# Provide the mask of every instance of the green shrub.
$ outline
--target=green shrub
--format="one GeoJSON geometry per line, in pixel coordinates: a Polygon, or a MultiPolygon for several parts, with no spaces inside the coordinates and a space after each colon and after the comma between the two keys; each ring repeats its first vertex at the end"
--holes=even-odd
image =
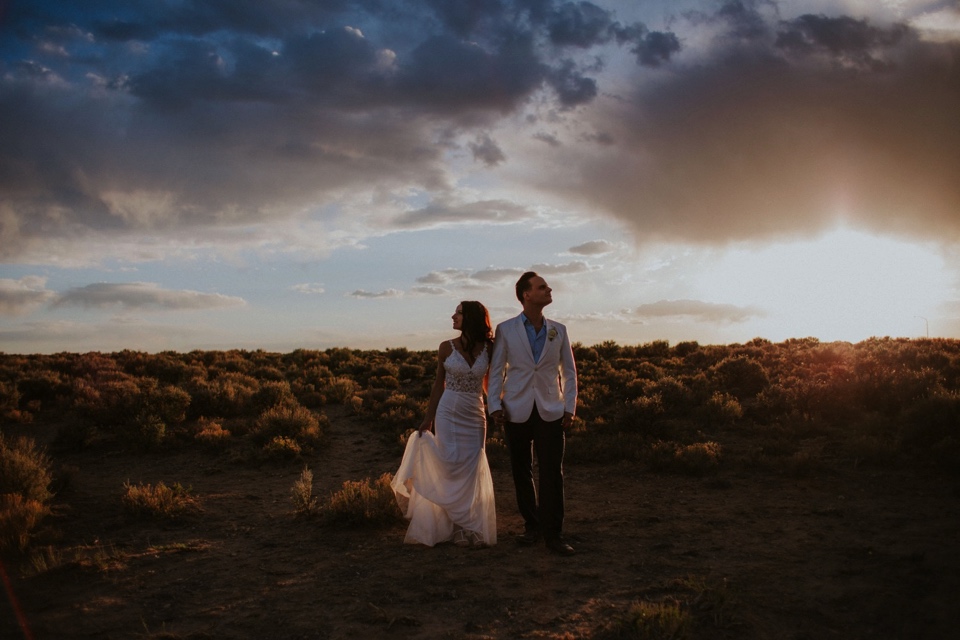
{"type": "Polygon", "coordinates": [[[316,415],[311,411],[299,405],[282,405],[266,410],[258,419],[251,430],[251,436],[258,444],[265,444],[280,436],[295,440],[299,443],[311,446],[319,444],[323,435],[323,427],[329,424],[329,419],[323,414],[316,415]]]}
{"type": "Polygon", "coordinates": [[[902,442],[905,447],[916,452],[928,451],[934,448],[944,439],[952,437],[960,437],[960,392],[942,392],[916,402],[904,415],[902,442]]]}
{"type": "Polygon", "coordinates": [[[325,401],[330,404],[345,404],[356,394],[359,388],[356,382],[350,377],[338,377],[325,379],[323,384],[318,386],[318,391],[323,394],[325,401]]]}
{"type": "Polygon", "coordinates": [[[730,394],[718,391],[709,399],[703,408],[703,414],[705,422],[712,425],[728,425],[733,423],[743,417],[743,410],[741,405],[737,398],[730,394]]]}
{"type": "Polygon", "coordinates": [[[134,423],[133,428],[127,435],[127,439],[136,447],[141,450],[151,450],[159,448],[164,442],[167,436],[167,424],[158,416],[150,413],[138,416],[134,423]]]}
{"type": "Polygon", "coordinates": [[[196,377],[187,384],[187,391],[191,394],[190,417],[208,416],[225,417],[240,417],[250,412],[252,399],[260,387],[260,382],[251,376],[238,372],[225,372],[210,380],[196,377]]]}
{"type": "Polygon", "coordinates": [[[625,403],[617,419],[618,426],[625,430],[643,433],[649,430],[651,426],[664,412],[662,397],[658,394],[647,397],[639,397],[625,403]]]}
{"type": "Polygon", "coordinates": [[[699,442],[678,448],[675,453],[674,466],[679,472],[696,476],[702,476],[714,473],[719,469],[722,446],[715,442],[699,442]]]}
{"type": "Polygon", "coordinates": [[[740,399],[754,397],[765,389],[769,383],[768,376],[762,364],[753,359],[743,356],[737,356],[724,359],[713,369],[721,384],[724,391],[733,395],[740,399]]]}
{"type": "Polygon", "coordinates": [[[16,384],[0,381],[0,416],[6,417],[18,411],[21,395],[16,384]]]}
{"type": "Polygon", "coordinates": [[[296,400],[292,391],[290,384],[285,381],[274,381],[270,380],[261,384],[251,397],[249,406],[251,411],[257,414],[279,405],[285,405],[295,404],[296,400]]]}

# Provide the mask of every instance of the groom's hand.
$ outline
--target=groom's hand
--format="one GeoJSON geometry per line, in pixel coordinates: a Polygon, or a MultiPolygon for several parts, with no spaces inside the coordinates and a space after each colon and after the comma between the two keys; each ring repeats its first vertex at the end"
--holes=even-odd
{"type": "Polygon", "coordinates": [[[495,410],[490,416],[492,421],[497,430],[502,430],[504,425],[504,414],[502,410],[495,410]]]}
{"type": "Polygon", "coordinates": [[[566,431],[572,426],[574,419],[574,414],[567,412],[565,412],[563,418],[562,424],[562,428],[566,431]]]}

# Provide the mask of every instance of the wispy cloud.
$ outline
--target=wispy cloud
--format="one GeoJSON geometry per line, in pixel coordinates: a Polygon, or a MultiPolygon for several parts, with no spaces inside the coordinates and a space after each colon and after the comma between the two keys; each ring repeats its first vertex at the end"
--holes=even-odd
{"type": "Polygon", "coordinates": [[[570,248],[568,252],[575,254],[591,256],[608,254],[616,250],[616,245],[606,240],[596,240],[583,243],[570,248]]]}
{"type": "Polygon", "coordinates": [[[124,309],[173,311],[219,309],[245,306],[246,302],[242,298],[187,290],[171,290],[161,288],[158,284],[145,282],[134,282],[130,283],[98,283],[68,290],[59,295],[54,304],[61,307],[75,306],[93,308],[120,307],[124,309]]]}
{"type": "Polygon", "coordinates": [[[528,207],[503,200],[490,200],[459,204],[437,202],[422,208],[406,212],[396,217],[394,221],[397,226],[405,228],[423,228],[440,225],[475,223],[479,222],[490,223],[514,223],[533,218],[536,214],[528,207]]]}
{"type": "Polygon", "coordinates": [[[17,280],[0,278],[0,315],[18,316],[27,314],[49,302],[54,298],[55,293],[46,289],[46,278],[34,276],[28,276],[17,280]]]}
{"type": "Polygon", "coordinates": [[[352,292],[348,295],[355,298],[364,299],[374,299],[397,298],[403,296],[403,292],[396,289],[388,289],[377,292],[372,292],[361,289],[359,289],[352,292]]]}
{"type": "Polygon", "coordinates": [[[321,283],[301,283],[291,286],[291,290],[304,294],[315,295],[325,293],[325,286],[321,283]]]}
{"type": "Polygon", "coordinates": [[[569,263],[559,264],[536,264],[531,267],[531,270],[537,272],[540,276],[579,274],[596,270],[596,268],[583,261],[574,261],[569,263]]]}
{"type": "Polygon", "coordinates": [[[654,303],[641,305],[629,312],[632,316],[645,319],[688,318],[703,322],[709,322],[734,323],[743,322],[751,318],[765,315],[764,310],[754,307],[743,307],[730,304],[723,304],[692,300],[661,300],[654,303]]]}

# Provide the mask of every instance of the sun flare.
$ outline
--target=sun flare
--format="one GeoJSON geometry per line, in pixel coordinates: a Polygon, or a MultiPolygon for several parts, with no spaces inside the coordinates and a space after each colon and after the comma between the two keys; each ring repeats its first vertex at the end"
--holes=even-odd
{"type": "Polygon", "coordinates": [[[914,244],[841,227],[814,240],[775,244],[761,249],[737,249],[724,254],[715,269],[702,280],[703,295],[709,299],[753,306],[768,310],[768,316],[762,319],[764,336],[773,339],[813,336],[826,340],[858,341],[873,336],[922,336],[936,327],[930,321],[939,305],[950,298],[950,284],[942,256],[933,245],[914,244]]]}

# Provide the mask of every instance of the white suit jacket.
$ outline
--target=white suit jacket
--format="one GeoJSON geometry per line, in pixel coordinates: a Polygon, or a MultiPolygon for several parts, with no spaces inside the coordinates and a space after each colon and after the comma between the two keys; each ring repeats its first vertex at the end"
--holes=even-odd
{"type": "Polygon", "coordinates": [[[577,374],[572,350],[565,325],[545,319],[547,335],[539,362],[534,362],[532,350],[521,315],[499,324],[496,329],[488,383],[488,411],[492,413],[500,409],[504,409],[508,422],[525,422],[531,414],[535,403],[542,418],[548,422],[562,418],[565,411],[575,415],[577,395],[577,374]]]}

